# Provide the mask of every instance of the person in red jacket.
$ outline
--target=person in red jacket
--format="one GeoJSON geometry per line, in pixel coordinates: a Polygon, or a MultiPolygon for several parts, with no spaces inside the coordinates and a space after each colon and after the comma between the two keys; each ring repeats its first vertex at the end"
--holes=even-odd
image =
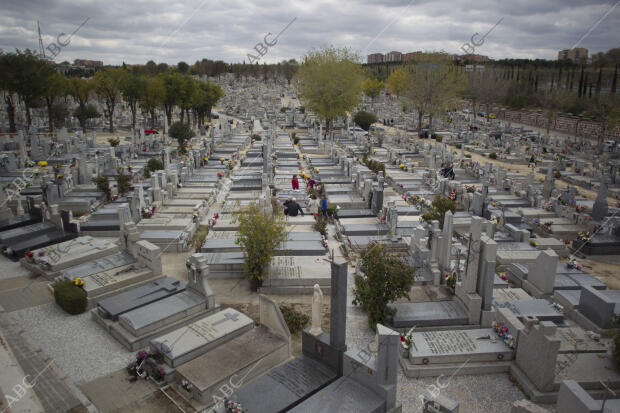
{"type": "Polygon", "coordinates": [[[298,175],[293,175],[292,181],[291,182],[293,191],[294,190],[298,190],[299,188],[299,182],[297,176],[298,175]]]}

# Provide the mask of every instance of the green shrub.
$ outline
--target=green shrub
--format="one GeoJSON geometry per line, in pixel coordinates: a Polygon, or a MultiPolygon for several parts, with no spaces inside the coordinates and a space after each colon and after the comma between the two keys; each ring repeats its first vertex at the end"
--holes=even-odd
{"type": "Polygon", "coordinates": [[[494,151],[493,153],[489,154],[489,158],[492,159],[497,159],[497,155],[494,151]]]}
{"type": "Polygon", "coordinates": [[[385,172],[385,167],[384,163],[378,161],[372,160],[364,156],[363,160],[364,164],[372,171],[377,174],[381,171],[385,172]]]}
{"type": "Polygon", "coordinates": [[[198,253],[200,249],[203,245],[208,234],[209,230],[209,226],[207,225],[199,225],[199,226],[194,234],[192,238],[192,246],[194,246],[196,250],[198,253]]]}
{"type": "Polygon", "coordinates": [[[456,149],[460,149],[463,147],[461,146],[463,145],[459,144],[454,145],[456,146],[456,149]]]}
{"type": "Polygon", "coordinates": [[[296,334],[302,330],[308,325],[310,321],[309,316],[295,309],[295,303],[290,306],[283,304],[279,306],[279,307],[282,314],[286,323],[291,334],[296,334]]]}
{"type": "Polygon", "coordinates": [[[294,145],[297,145],[298,144],[300,139],[294,131],[291,136],[292,136],[293,141],[294,145]]]}
{"type": "Polygon", "coordinates": [[[163,170],[164,168],[163,162],[160,159],[154,158],[151,159],[150,158],[146,165],[146,169],[150,172],[153,172],[159,170],[163,170]]]}
{"type": "Polygon", "coordinates": [[[261,141],[262,139],[262,137],[258,134],[252,134],[251,136],[251,140],[254,141],[261,141]]]}
{"type": "Polygon", "coordinates": [[[238,223],[237,237],[235,241],[242,249],[244,256],[244,269],[246,277],[250,280],[252,290],[256,291],[262,284],[263,279],[267,275],[266,266],[270,262],[280,246],[288,238],[288,233],[284,219],[281,215],[275,216],[270,212],[264,212],[258,203],[253,203],[238,211],[233,213],[234,222],[238,223]]]}
{"type": "Polygon", "coordinates": [[[443,138],[443,136],[439,135],[437,135],[436,138],[436,142],[442,142],[443,138]]]}
{"type": "Polygon", "coordinates": [[[472,157],[471,154],[465,154],[465,156],[464,154],[465,158],[471,158],[472,157]]]}
{"type": "Polygon", "coordinates": [[[448,198],[442,197],[438,195],[432,202],[431,206],[428,211],[422,215],[422,219],[424,222],[431,223],[431,221],[435,220],[439,221],[440,228],[443,228],[443,224],[446,212],[450,211],[454,214],[456,210],[456,203],[448,198]]]}
{"type": "Polygon", "coordinates": [[[72,281],[64,280],[65,281],[60,281],[53,284],[55,302],[64,310],[68,313],[73,315],[80,314],[86,311],[87,307],[87,293],[81,288],[73,285],[72,281]]]}
{"type": "Polygon", "coordinates": [[[377,117],[372,113],[364,111],[359,111],[354,114],[353,119],[354,123],[359,126],[363,130],[368,132],[371,125],[378,121],[377,117]]]}
{"type": "Polygon", "coordinates": [[[94,182],[98,190],[106,193],[106,196],[109,201],[111,194],[111,190],[108,177],[100,176],[93,178],[93,184],[94,182]]]}
{"type": "Polygon", "coordinates": [[[415,276],[415,269],[410,266],[399,257],[386,251],[384,245],[372,243],[360,254],[359,267],[361,273],[355,276],[354,298],[353,304],[358,305],[368,313],[369,326],[376,332],[376,323],[386,324],[390,316],[396,311],[387,305],[401,298],[409,298],[409,292],[413,284],[415,276]]]}
{"type": "Polygon", "coordinates": [[[555,171],[554,175],[555,179],[559,179],[561,178],[561,174],[560,171],[555,171]]]}
{"type": "Polygon", "coordinates": [[[332,203],[329,203],[328,201],[327,209],[326,211],[328,216],[331,217],[335,217],[337,213],[337,205],[332,203]]]}
{"type": "MultiPolygon", "coordinates": [[[[325,216],[321,215],[317,215],[315,218],[315,222],[313,228],[323,236],[326,237],[327,235],[327,219],[325,216]]],[[[329,203],[328,205],[328,212],[329,210],[329,203]]]]}

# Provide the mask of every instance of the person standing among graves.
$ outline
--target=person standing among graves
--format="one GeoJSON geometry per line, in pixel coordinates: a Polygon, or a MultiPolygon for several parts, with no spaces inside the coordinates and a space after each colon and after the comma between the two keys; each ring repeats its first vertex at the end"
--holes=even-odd
{"type": "Polygon", "coordinates": [[[308,213],[312,214],[313,216],[317,216],[319,212],[319,200],[313,195],[308,203],[307,208],[308,213]]]}
{"type": "Polygon", "coordinates": [[[307,190],[309,191],[316,186],[317,186],[317,182],[312,178],[309,178],[307,182],[307,190]]]}
{"type": "Polygon", "coordinates": [[[534,155],[531,155],[528,166],[529,167],[535,168],[536,164],[535,158],[534,155]]]}
{"type": "Polygon", "coordinates": [[[327,199],[325,195],[322,196],[321,205],[321,214],[326,217],[327,216],[327,212],[328,204],[327,199]]]}
{"type": "Polygon", "coordinates": [[[291,202],[288,205],[288,209],[287,207],[288,212],[288,216],[295,217],[299,214],[300,212],[303,217],[304,213],[302,209],[297,202],[295,198],[292,198],[291,202]]]}
{"type": "Polygon", "coordinates": [[[291,181],[293,191],[294,190],[298,190],[299,188],[299,182],[297,176],[298,175],[293,175],[293,177],[291,181]]]}
{"type": "Polygon", "coordinates": [[[272,191],[272,195],[270,199],[272,207],[272,212],[274,216],[279,215],[280,211],[279,209],[280,203],[276,195],[276,190],[272,191]]]}

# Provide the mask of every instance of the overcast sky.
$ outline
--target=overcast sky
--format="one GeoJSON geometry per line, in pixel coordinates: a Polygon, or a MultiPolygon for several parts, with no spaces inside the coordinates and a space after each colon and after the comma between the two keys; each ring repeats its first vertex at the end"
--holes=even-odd
{"type": "MultiPolygon", "coordinates": [[[[276,44],[268,49],[260,61],[271,63],[287,58],[300,58],[310,49],[326,45],[350,47],[366,59],[366,54],[392,51],[442,50],[463,55],[462,47],[476,32],[480,35],[474,38],[479,45],[481,37],[503,18],[474,52],[496,58],[537,58],[556,59],[558,50],[579,46],[587,48],[592,53],[620,46],[620,0],[605,1],[593,0],[477,0],[397,0],[382,2],[367,0],[193,0],[1,0],[0,27],[0,48],[6,51],[25,48],[38,49],[37,19],[40,23],[44,45],[53,49],[59,34],[72,32],[89,17],[86,23],[58,53],[56,61],[72,61],[77,58],[103,60],[105,64],[144,63],[149,60],[174,64],[182,60],[190,64],[203,58],[233,62],[249,61],[248,54],[258,56],[254,46],[270,33],[269,41],[292,21],[291,26],[281,34],[276,44]]],[[[67,35],[59,39],[66,43],[67,35]]]]}

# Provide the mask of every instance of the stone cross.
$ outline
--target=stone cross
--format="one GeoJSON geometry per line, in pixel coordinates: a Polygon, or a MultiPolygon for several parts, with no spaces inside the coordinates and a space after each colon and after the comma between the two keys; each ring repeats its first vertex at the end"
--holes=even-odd
{"type": "Polygon", "coordinates": [[[224,318],[213,323],[212,324],[213,326],[221,324],[231,320],[233,321],[237,321],[239,316],[239,314],[235,313],[236,314],[225,313],[224,316],[224,318]]]}

